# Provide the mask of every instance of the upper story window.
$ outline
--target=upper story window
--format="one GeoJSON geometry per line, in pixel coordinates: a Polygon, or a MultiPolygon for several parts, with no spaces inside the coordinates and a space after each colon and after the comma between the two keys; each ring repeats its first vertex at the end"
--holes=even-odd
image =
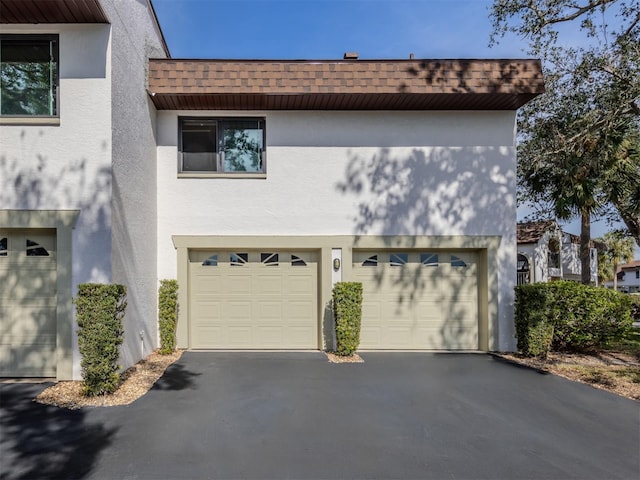
{"type": "Polygon", "coordinates": [[[0,115],[5,116],[34,117],[50,117],[58,115],[58,104],[57,97],[59,80],[58,39],[57,35],[8,35],[0,35],[0,115]]]}
{"type": "Polygon", "coordinates": [[[265,156],[265,120],[261,118],[234,118],[180,117],[179,122],[179,173],[214,174],[241,174],[266,173],[265,156]]]}

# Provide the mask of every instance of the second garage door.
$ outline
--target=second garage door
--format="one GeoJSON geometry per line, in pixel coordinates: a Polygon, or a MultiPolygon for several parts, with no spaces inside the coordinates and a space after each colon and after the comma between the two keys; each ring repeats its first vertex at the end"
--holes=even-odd
{"type": "Polygon", "coordinates": [[[56,264],[56,230],[0,230],[0,376],[21,377],[51,377],[56,375],[56,307],[57,303],[56,264]]]}
{"type": "Polygon", "coordinates": [[[314,349],[318,347],[317,272],[317,252],[265,251],[189,251],[189,318],[189,341],[191,349],[314,349]]]}
{"type": "Polygon", "coordinates": [[[355,280],[363,283],[363,311],[360,348],[364,349],[469,350],[478,350],[478,307],[477,254],[473,252],[427,252],[355,251],[354,256],[353,271],[355,280]]]}

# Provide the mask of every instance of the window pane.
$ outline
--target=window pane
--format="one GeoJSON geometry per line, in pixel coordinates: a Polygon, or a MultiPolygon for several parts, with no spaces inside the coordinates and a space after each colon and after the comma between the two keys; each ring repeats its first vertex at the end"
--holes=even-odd
{"type": "Polygon", "coordinates": [[[260,121],[246,120],[232,120],[224,122],[224,132],[223,136],[224,152],[224,171],[229,172],[262,172],[262,166],[263,136],[263,129],[260,121]]]}
{"type": "Polygon", "coordinates": [[[4,238],[0,238],[0,256],[7,256],[7,252],[8,248],[7,247],[8,241],[7,237],[2,237],[4,238]]]}
{"type": "Polygon", "coordinates": [[[49,256],[49,252],[44,248],[37,243],[31,240],[27,239],[26,242],[26,256],[49,256]]]}
{"type": "Polygon", "coordinates": [[[56,114],[57,58],[57,43],[50,39],[9,39],[5,37],[0,40],[0,114],[5,115],[51,116],[56,114]]]}
{"type": "Polygon", "coordinates": [[[202,262],[202,265],[205,266],[218,266],[218,255],[212,255],[210,256],[202,262]]]}
{"type": "Polygon", "coordinates": [[[301,258],[300,257],[295,255],[291,255],[291,265],[294,266],[305,266],[307,265],[305,261],[301,258]]]}
{"type": "Polygon", "coordinates": [[[467,265],[462,259],[454,255],[451,255],[451,266],[454,267],[466,267],[467,265]]]}
{"type": "Polygon", "coordinates": [[[279,257],[278,253],[261,253],[260,255],[262,263],[268,266],[278,266],[279,262],[279,257]]]}
{"type": "Polygon", "coordinates": [[[408,254],[406,253],[394,253],[390,254],[390,265],[396,267],[405,265],[408,261],[408,254]]]}
{"type": "Polygon", "coordinates": [[[373,255],[368,258],[362,263],[362,266],[370,266],[374,267],[378,265],[378,257],[377,255],[373,255]]]}
{"type": "Polygon", "coordinates": [[[217,171],[216,143],[217,145],[216,123],[212,121],[200,120],[192,120],[183,120],[182,127],[182,171],[217,171]]]}
{"type": "Polygon", "coordinates": [[[420,254],[420,260],[423,265],[431,267],[438,267],[438,261],[439,263],[438,254],[425,252],[420,254]]]}
{"type": "Polygon", "coordinates": [[[247,264],[248,262],[248,253],[231,253],[230,256],[230,265],[233,266],[243,266],[247,264]]]}

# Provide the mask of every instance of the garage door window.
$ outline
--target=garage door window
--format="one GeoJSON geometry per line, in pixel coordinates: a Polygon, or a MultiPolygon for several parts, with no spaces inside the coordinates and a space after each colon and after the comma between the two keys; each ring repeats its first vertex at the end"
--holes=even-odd
{"type": "Polygon", "coordinates": [[[376,255],[372,255],[366,259],[362,264],[362,266],[371,267],[376,267],[378,264],[378,256],[376,255]]]}
{"type": "Polygon", "coordinates": [[[467,265],[462,259],[456,256],[452,255],[451,256],[451,266],[454,267],[466,267],[467,265]]]}
{"type": "Polygon", "coordinates": [[[293,266],[302,267],[307,266],[307,264],[303,259],[298,256],[294,255],[291,255],[291,265],[293,266]]]}
{"type": "Polygon", "coordinates": [[[247,264],[248,260],[248,253],[231,253],[230,256],[230,265],[233,266],[244,266],[247,264]]]}
{"type": "Polygon", "coordinates": [[[405,265],[408,261],[408,254],[406,253],[393,253],[391,254],[390,255],[390,265],[394,267],[399,267],[405,265]]]}
{"type": "Polygon", "coordinates": [[[261,253],[260,255],[261,261],[264,265],[269,266],[278,266],[279,264],[279,255],[276,253],[261,253]]]}
{"type": "Polygon", "coordinates": [[[36,242],[28,239],[26,241],[26,252],[27,256],[49,256],[49,252],[46,249],[36,242]]]}
{"type": "Polygon", "coordinates": [[[4,238],[0,238],[0,256],[7,256],[7,249],[8,251],[7,245],[8,241],[7,237],[2,237],[4,238]]]}
{"type": "Polygon", "coordinates": [[[202,265],[205,266],[218,266],[218,255],[212,255],[210,256],[202,262],[202,265]]]}
{"type": "Polygon", "coordinates": [[[423,265],[430,267],[437,267],[439,262],[438,254],[432,253],[421,253],[420,256],[420,260],[423,265]]]}

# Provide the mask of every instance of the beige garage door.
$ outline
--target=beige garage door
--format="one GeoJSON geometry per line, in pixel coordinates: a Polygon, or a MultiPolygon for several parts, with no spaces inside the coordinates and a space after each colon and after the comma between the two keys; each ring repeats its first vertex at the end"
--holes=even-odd
{"type": "Polygon", "coordinates": [[[0,376],[23,377],[48,377],[56,375],[56,263],[55,230],[0,230],[0,330],[1,334],[0,347],[0,376]]]}
{"type": "Polygon", "coordinates": [[[355,251],[353,268],[354,279],[363,283],[363,312],[360,349],[429,349],[478,350],[478,306],[477,257],[476,253],[460,252],[423,252],[355,251]]]}
{"type": "Polygon", "coordinates": [[[317,296],[317,254],[313,252],[295,252],[271,250],[255,251],[240,250],[236,251],[190,251],[189,317],[190,329],[190,349],[314,349],[318,347],[317,296]]]}

